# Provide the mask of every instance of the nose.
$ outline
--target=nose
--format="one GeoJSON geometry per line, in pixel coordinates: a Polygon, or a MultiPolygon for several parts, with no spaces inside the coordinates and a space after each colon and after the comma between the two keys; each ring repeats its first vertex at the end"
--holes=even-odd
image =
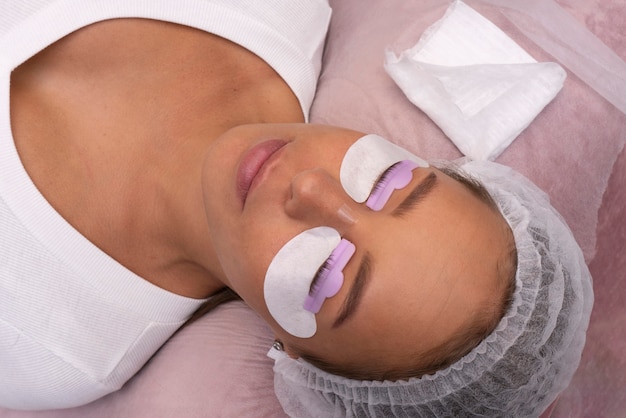
{"type": "Polygon", "coordinates": [[[316,168],[299,173],[291,181],[291,195],[286,204],[285,209],[288,216],[308,223],[312,225],[321,225],[333,227],[342,233],[358,221],[359,205],[349,197],[337,179],[324,169],[316,168]]]}

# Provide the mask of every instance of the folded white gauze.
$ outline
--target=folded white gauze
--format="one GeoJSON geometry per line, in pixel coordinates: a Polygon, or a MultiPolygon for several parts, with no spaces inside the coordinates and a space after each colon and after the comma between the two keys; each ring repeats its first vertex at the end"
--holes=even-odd
{"type": "Polygon", "coordinates": [[[338,232],[333,228],[322,226],[304,231],[286,243],[275,256],[269,266],[265,277],[264,288],[264,296],[268,310],[277,323],[287,332],[299,338],[308,338],[313,336],[317,330],[315,315],[304,309],[304,303],[309,293],[311,284],[316,273],[340,242],[341,238],[338,232]]]}
{"type": "Polygon", "coordinates": [[[340,181],[347,194],[354,200],[359,203],[365,202],[379,177],[392,165],[403,160],[409,160],[414,162],[420,167],[429,167],[428,163],[408,151],[377,135],[370,134],[362,137],[352,144],[344,156],[340,170],[340,181]]]}
{"type": "Polygon", "coordinates": [[[457,0],[450,7],[443,18],[428,29],[416,45],[405,51],[399,57],[387,50],[385,66],[386,70],[410,100],[430,117],[456,145],[462,153],[473,159],[493,160],[522,132],[561,89],[566,76],[565,71],[556,63],[538,63],[518,45],[495,25],[461,1],[457,0]]]}

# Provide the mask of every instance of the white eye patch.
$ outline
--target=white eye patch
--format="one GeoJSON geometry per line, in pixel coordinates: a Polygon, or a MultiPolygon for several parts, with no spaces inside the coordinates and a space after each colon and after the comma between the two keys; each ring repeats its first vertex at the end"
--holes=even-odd
{"type": "Polygon", "coordinates": [[[318,270],[338,245],[341,240],[339,233],[333,228],[322,226],[304,231],[286,243],[275,256],[267,270],[264,285],[264,296],[267,308],[274,319],[285,331],[299,338],[310,338],[316,333],[317,327],[314,313],[304,310],[304,302],[308,295],[312,281],[318,270]]]}
{"type": "Polygon", "coordinates": [[[376,181],[384,171],[399,161],[408,160],[415,162],[420,167],[429,167],[428,163],[410,152],[377,135],[371,134],[360,138],[350,147],[344,156],[340,170],[340,181],[347,194],[354,200],[359,203],[365,202],[372,190],[376,181]]]}

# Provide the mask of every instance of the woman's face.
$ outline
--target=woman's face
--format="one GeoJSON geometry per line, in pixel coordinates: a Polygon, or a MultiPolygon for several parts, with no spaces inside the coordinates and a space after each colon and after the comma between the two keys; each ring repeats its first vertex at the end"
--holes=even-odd
{"type": "Polygon", "coordinates": [[[330,363],[356,366],[374,363],[384,367],[399,367],[449,339],[470,324],[487,309],[497,310],[505,284],[498,277],[498,262],[505,257],[508,238],[501,218],[461,184],[433,168],[416,168],[409,186],[394,191],[382,210],[374,211],[351,199],[340,182],[340,167],[347,150],[363,133],[331,127],[301,124],[238,126],[218,138],[207,153],[202,175],[206,214],[212,242],[225,275],[223,280],[266,320],[287,349],[297,346],[330,363]],[[264,298],[264,279],[270,263],[284,245],[302,232],[320,226],[330,227],[355,245],[356,251],[343,270],[344,281],[337,295],[326,299],[316,317],[317,330],[311,338],[298,338],[285,331],[270,314],[264,298]],[[408,201],[421,186],[426,192],[407,206],[408,201]],[[435,177],[431,187],[422,186],[435,177]]]}

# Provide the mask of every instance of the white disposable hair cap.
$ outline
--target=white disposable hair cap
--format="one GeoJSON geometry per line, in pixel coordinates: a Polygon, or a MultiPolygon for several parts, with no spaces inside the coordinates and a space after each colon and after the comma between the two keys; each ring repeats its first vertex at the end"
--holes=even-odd
{"type": "Polygon", "coordinates": [[[517,250],[518,265],[513,303],[494,331],[469,353],[448,367],[430,375],[398,381],[363,381],[350,379],[327,373],[300,359],[293,359],[281,351],[271,350],[269,355],[275,359],[275,391],[285,411],[293,417],[442,417],[489,416],[516,417],[540,415],[568,385],[579,363],[593,303],[592,280],[581,251],[568,227],[550,203],[546,195],[520,174],[507,167],[491,162],[462,160],[457,164],[461,171],[483,183],[493,197],[512,230],[517,250]]]}

